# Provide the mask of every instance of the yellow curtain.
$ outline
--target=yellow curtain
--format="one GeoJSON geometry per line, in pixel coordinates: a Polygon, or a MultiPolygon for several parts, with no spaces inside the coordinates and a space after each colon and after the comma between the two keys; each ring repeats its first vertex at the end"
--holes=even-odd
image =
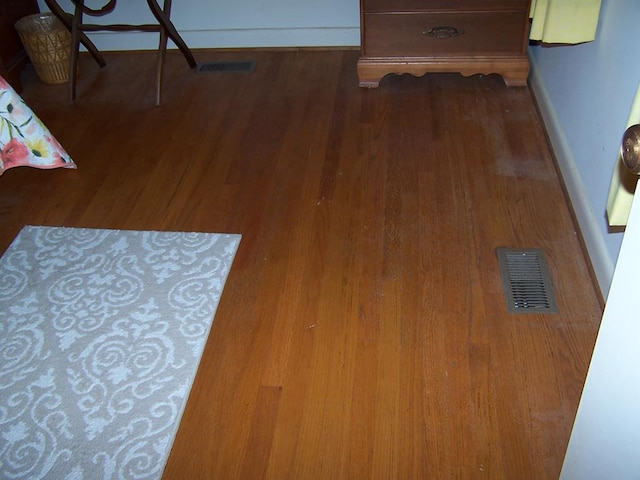
{"type": "Polygon", "coordinates": [[[601,4],[601,0],[532,0],[530,14],[532,25],[530,33],[530,39],[545,43],[574,44],[593,41],[595,36],[601,4]]]}

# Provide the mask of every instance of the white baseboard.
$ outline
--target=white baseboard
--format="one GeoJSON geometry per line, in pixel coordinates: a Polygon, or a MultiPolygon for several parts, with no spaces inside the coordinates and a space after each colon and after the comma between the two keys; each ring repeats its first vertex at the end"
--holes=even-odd
{"type": "Polygon", "coordinates": [[[614,265],[610,258],[597,220],[589,203],[588,196],[581,178],[574,158],[565,136],[563,128],[559,121],[554,107],[549,98],[545,84],[535,64],[535,59],[531,57],[531,74],[529,80],[530,85],[535,95],[551,144],[554,153],[572,206],[601,292],[606,300],[613,275],[614,265]]]}
{"type": "MultiPolygon", "coordinates": [[[[201,30],[192,30],[180,31],[181,35],[189,47],[193,49],[206,48],[244,48],[317,47],[351,47],[360,45],[360,28],[356,27],[322,28],[281,28],[247,29],[201,30]]],[[[139,32],[94,32],[89,35],[100,51],[150,50],[157,49],[158,41],[158,34],[139,32]]],[[[168,48],[176,48],[171,41],[168,48]]]]}

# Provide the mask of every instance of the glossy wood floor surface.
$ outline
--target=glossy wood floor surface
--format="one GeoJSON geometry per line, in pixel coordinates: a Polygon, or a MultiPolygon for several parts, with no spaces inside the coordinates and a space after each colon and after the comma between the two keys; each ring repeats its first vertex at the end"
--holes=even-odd
{"type": "Polygon", "coordinates": [[[77,171],[13,168],[0,177],[0,252],[5,249],[24,224],[242,233],[242,242],[226,286],[165,474],[165,479],[346,479],[555,479],[559,473],[601,316],[601,307],[530,90],[505,87],[500,78],[433,74],[420,78],[392,75],[375,90],[357,88],[356,51],[239,51],[231,52],[195,51],[198,62],[257,60],[256,72],[194,75],[178,53],[169,54],[162,105],[154,107],[154,54],[107,54],[107,68],[100,70],[89,57],[81,57],[77,103],[67,101],[67,86],[43,86],[33,74],[27,77],[22,95],[76,161],[77,171]],[[544,249],[561,312],[557,314],[508,314],[495,251],[499,246],[544,249]]]}

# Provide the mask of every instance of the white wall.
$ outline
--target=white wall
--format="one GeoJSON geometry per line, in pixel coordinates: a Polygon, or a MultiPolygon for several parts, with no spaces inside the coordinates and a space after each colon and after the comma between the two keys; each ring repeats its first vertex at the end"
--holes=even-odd
{"type": "Polygon", "coordinates": [[[631,105],[640,81],[640,63],[637,52],[640,41],[640,3],[636,0],[603,0],[596,41],[576,46],[531,47],[532,70],[531,83],[541,108],[569,192],[603,293],[607,294],[623,234],[609,232],[605,210],[609,186],[620,145],[620,140],[625,129],[631,105]]]}
{"type": "MultiPolygon", "coordinates": [[[[356,46],[360,43],[359,20],[359,0],[173,0],[171,18],[177,29],[191,48],[277,47],[303,46],[356,46]]],[[[157,49],[157,35],[146,33],[99,33],[90,35],[98,48],[102,50],[157,49]]],[[[115,11],[102,18],[93,18],[91,22],[128,23],[155,23],[144,0],[119,0],[115,11]]],[[[97,8],[105,4],[108,0],[85,0],[88,7],[97,8]]],[[[69,12],[73,11],[71,0],[58,0],[59,5],[69,12]]],[[[42,11],[47,10],[44,0],[38,0],[42,11]]]]}

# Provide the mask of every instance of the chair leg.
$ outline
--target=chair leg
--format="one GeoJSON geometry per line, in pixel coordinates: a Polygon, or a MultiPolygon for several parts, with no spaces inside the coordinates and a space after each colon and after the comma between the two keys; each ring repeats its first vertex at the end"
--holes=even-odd
{"type": "MultiPolygon", "coordinates": [[[[160,35],[157,65],[156,88],[156,105],[160,105],[163,75],[168,39],[171,39],[182,53],[191,68],[196,68],[197,64],[189,48],[176,29],[170,19],[171,4],[173,0],[164,0],[163,7],[158,4],[159,0],[147,0],[148,6],[159,24],[157,28],[150,26],[117,25],[105,26],[115,31],[131,31],[144,27],[144,31],[159,31],[160,35]]],[[[103,57],[84,32],[83,15],[85,8],[85,0],[72,0],[75,6],[74,15],[67,14],[59,7],[56,0],[44,0],[56,16],[60,18],[71,32],[71,48],[69,64],[69,94],[71,102],[75,101],[80,44],[84,44],[102,68],[106,63],[103,57]]],[[[87,9],[88,14],[99,16],[112,10],[115,5],[116,0],[111,0],[106,6],[99,10],[87,9]]]]}
{"type": "Polygon", "coordinates": [[[69,64],[69,91],[70,101],[74,102],[76,95],[76,86],[78,66],[78,60],[80,44],[80,26],[82,23],[82,16],[83,14],[81,6],[84,2],[84,0],[79,0],[74,12],[71,28],[71,48],[69,64]]]}
{"type": "Polygon", "coordinates": [[[165,0],[165,8],[161,9],[156,0],[147,0],[148,6],[158,22],[161,28],[164,29],[169,38],[174,42],[185,58],[191,69],[196,68],[197,64],[191,51],[178,32],[170,19],[171,0],[165,0]]]}
{"type": "Polygon", "coordinates": [[[161,101],[161,94],[163,78],[164,63],[166,54],[167,42],[167,36],[165,30],[160,30],[160,43],[158,53],[157,67],[156,80],[156,105],[160,105],[161,101]]]}
{"type": "MultiPolygon", "coordinates": [[[[168,40],[168,33],[166,27],[162,24],[160,24],[159,29],[160,34],[157,65],[156,88],[156,105],[160,105],[161,101],[161,93],[163,77],[164,65],[168,40]]],[[[171,0],[165,0],[163,10],[166,15],[170,15],[171,4],[171,0]]]]}

